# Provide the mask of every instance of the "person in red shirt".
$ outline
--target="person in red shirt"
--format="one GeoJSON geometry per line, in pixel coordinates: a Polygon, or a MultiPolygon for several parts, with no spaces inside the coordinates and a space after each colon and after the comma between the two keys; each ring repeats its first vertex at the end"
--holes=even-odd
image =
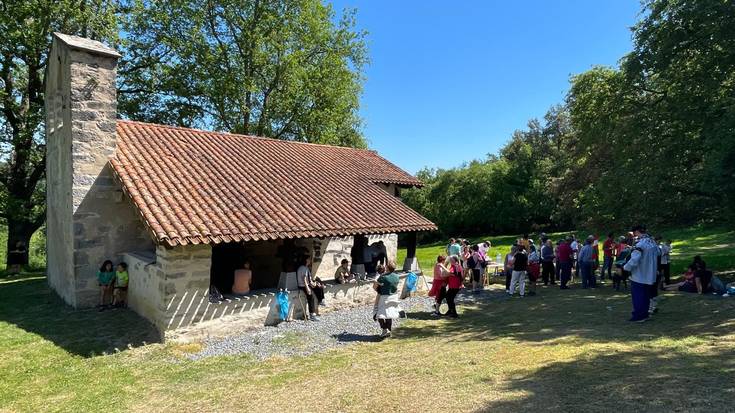
{"type": "Polygon", "coordinates": [[[456,256],[452,256],[450,259],[449,275],[447,278],[447,289],[446,298],[448,306],[447,316],[453,318],[457,318],[458,316],[456,309],[455,298],[463,285],[463,279],[464,279],[462,266],[456,256]]]}
{"type": "Polygon", "coordinates": [[[605,275],[604,275],[607,269],[609,279],[612,279],[612,270],[615,254],[616,244],[613,237],[613,233],[611,231],[607,236],[607,238],[603,244],[603,253],[604,259],[600,277],[601,281],[604,280],[605,275]]]}
{"type": "Polygon", "coordinates": [[[560,274],[560,283],[561,281],[560,289],[569,289],[568,285],[567,285],[571,278],[571,273],[573,257],[573,251],[570,245],[572,240],[570,236],[566,240],[560,243],[557,249],[557,262],[561,269],[560,274]]]}

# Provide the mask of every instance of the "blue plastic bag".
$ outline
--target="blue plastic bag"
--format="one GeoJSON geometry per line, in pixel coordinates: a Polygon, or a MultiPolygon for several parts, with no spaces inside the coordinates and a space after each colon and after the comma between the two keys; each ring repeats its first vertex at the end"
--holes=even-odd
{"type": "Polygon", "coordinates": [[[416,292],[418,277],[415,273],[411,272],[407,274],[406,281],[406,288],[409,293],[412,292],[416,292]]]}
{"type": "Polygon", "coordinates": [[[279,315],[281,319],[285,321],[287,319],[289,310],[289,294],[285,291],[279,291],[277,294],[276,299],[279,306],[279,315]]]}

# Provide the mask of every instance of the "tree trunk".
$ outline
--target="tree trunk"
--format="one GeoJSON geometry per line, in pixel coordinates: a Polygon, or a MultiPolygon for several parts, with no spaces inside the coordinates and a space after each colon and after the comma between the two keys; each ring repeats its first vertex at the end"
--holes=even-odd
{"type": "Polygon", "coordinates": [[[18,242],[23,242],[25,252],[22,256],[21,262],[23,266],[28,264],[30,241],[32,234],[39,228],[34,224],[26,221],[13,219],[8,219],[8,235],[6,247],[7,254],[6,257],[6,264],[9,265],[11,261],[11,251],[15,251],[18,242]]]}

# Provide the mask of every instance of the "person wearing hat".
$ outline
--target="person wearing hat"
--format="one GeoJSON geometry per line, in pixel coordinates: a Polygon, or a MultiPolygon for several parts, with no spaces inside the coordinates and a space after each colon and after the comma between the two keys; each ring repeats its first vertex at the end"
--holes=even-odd
{"type": "Polygon", "coordinates": [[[645,225],[636,225],[632,231],[637,239],[637,241],[630,256],[630,260],[624,265],[624,269],[631,272],[631,292],[633,308],[632,315],[629,321],[634,322],[641,322],[646,321],[649,317],[649,311],[651,303],[651,297],[650,290],[655,284],[657,271],[658,247],[653,239],[647,234],[645,225]]]}

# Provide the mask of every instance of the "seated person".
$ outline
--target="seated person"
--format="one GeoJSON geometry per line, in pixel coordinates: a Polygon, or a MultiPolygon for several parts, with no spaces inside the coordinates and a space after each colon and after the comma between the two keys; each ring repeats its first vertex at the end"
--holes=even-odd
{"type": "Polygon", "coordinates": [[[252,279],[252,272],[250,269],[250,264],[247,260],[243,265],[243,268],[235,270],[234,277],[234,282],[232,288],[233,294],[240,295],[244,295],[249,293],[251,287],[252,279]]]}
{"type": "Polygon", "coordinates": [[[691,264],[680,282],[664,286],[664,289],[668,291],[678,291],[702,294],[709,291],[712,275],[712,273],[706,270],[701,270],[697,264],[691,264]]]}
{"type": "Polygon", "coordinates": [[[120,262],[117,266],[114,283],[114,294],[113,305],[114,307],[125,308],[127,307],[127,295],[129,280],[129,275],[127,270],[128,266],[125,262],[120,262]]]}
{"type": "Polygon", "coordinates": [[[336,269],[334,277],[337,284],[351,283],[355,282],[354,276],[350,273],[349,268],[349,262],[347,259],[343,259],[340,266],[336,269]]]}

